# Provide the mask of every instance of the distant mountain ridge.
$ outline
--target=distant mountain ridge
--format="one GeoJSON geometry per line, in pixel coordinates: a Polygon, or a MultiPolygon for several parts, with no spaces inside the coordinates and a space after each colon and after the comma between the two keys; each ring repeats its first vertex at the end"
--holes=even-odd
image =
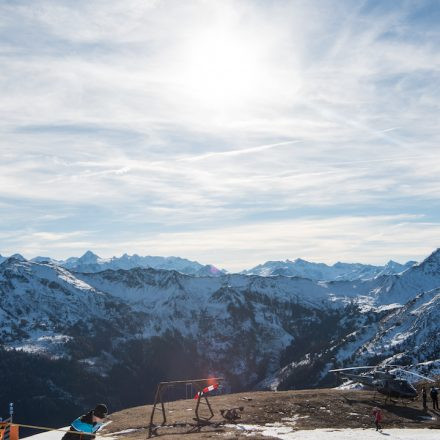
{"type": "MultiPolygon", "coordinates": [[[[284,261],[268,261],[253,268],[239,272],[246,275],[271,276],[282,276],[307,278],[315,281],[362,280],[367,280],[386,275],[399,274],[418,263],[414,261],[401,264],[391,260],[384,266],[379,266],[357,263],[346,263],[338,262],[330,266],[326,264],[310,262],[299,258],[292,261],[288,259],[284,261]]],[[[46,262],[61,266],[73,271],[87,273],[94,273],[109,269],[114,270],[122,269],[127,270],[134,268],[150,268],[168,270],[174,270],[188,275],[217,277],[229,273],[225,270],[220,269],[211,264],[203,265],[195,261],[173,256],[169,257],[129,255],[125,253],[121,257],[101,258],[90,250],[80,257],[71,257],[65,260],[59,260],[38,256],[29,261],[40,263],[46,262]]],[[[19,254],[14,254],[13,257],[19,259],[25,259],[19,254]]],[[[0,255],[0,263],[7,258],[0,255]]]]}
{"type": "Polygon", "coordinates": [[[269,261],[263,264],[242,272],[247,275],[274,276],[280,275],[285,276],[297,276],[314,280],[321,281],[352,280],[366,280],[385,275],[391,275],[403,272],[418,262],[410,261],[405,264],[400,264],[391,260],[384,266],[377,266],[358,263],[346,263],[338,262],[331,266],[321,263],[313,263],[299,258],[293,261],[289,260],[281,261],[269,261]]]}
{"type": "Polygon", "coordinates": [[[168,270],[175,270],[187,274],[198,276],[220,276],[224,271],[212,265],[203,265],[197,262],[178,257],[147,256],[143,257],[136,254],[132,255],[124,254],[120,257],[102,258],[89,250],[82,257],[71,257],[65,260],[56,260],[49,257],[37,257],[32,259],[33,262],[47,262],[61,266],[76,272],[93,273],[105,270],[116,270],[121,269],[128,270],[134,268],[150,268],[168,270]]]}

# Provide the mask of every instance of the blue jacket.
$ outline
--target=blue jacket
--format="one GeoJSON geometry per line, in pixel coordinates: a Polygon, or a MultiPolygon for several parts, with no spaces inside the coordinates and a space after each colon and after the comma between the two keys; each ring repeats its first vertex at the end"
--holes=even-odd
{"type": "Polygon", "coordinates": [[[84,418],[83,416],[76,419],[76,420],[71,423],[71,428],[72,427],[77,431],[93,434],[99,430],[103,424],[99,423],[89,423],[82,420],[84,418]]]}
{"type": "Polygon", "coordinates": [[[102,427],[102,423],[93,422],[93,411],[92,411],[78,418],[72,422],[70,427],[70,431],[63,436],[62,440],[93,440],[95,437],[95,433],[102,427]],[[85,433],[86,434],[80,435],[71,433],[73,431],[85,433]]]}

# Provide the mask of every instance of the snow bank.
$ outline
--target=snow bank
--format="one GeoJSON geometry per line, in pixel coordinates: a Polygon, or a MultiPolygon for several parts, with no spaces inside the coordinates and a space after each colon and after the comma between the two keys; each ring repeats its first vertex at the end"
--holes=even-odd
{"type": "MultiPolygon", "coordinates": [[[[58,428],[61,431],[48,431],[38,434],[26,437],[26,439],[37,440],[61,440],[64,435],[70,428],[70,426],[58,428]],[[62,430],[66,432],[62,432],[62,430]]],[[[96,436],[96,440],[104,439],[109,440],[116,440],[116,438],[106,435],[105,437],[101,434],[98,433],[96,436]]],[[[112,421],[107,421],[103,426],[109,425],[112,421]]],[[[119,433],[118,434],[122,434],[122,431],[119,433]]],[[[79,440],[79,435],[77,439],[79,440]]]]}
{"type": "MultiPolygon", "coordinates": [[[[56,431],[46,431],[48,432],[43,432],[39,434],[34,435],[27,437],[26,438],[34,440],[61,440],[64,434],[64,432],[56,431]]],[[[67,427],[63,427],[58,429],[68,431],[70,427],[68,425],[67,427]]]]}
{"type": "Polygon", "coordinates": [[[283,440],[320,440],[324,438],[327,440],[358,440],[360,437],[363,440],[376,440],[386,438],[390,440],[439,440],[439,431],[435,429],[385,429],[381,432],[378,432],[373,429],[326,429],[304,430],[296,430],[289,426],[277,423],[264,426],[254,425],[227,425],[230,427],[234,427],[238,430],[247,432],[250,437],[256,434],[283,440]]]}

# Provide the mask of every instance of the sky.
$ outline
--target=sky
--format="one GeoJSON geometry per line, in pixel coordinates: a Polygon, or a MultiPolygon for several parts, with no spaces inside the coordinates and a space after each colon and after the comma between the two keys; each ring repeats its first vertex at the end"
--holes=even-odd
{"type": "Polygon", "coordinates": [[[331,264],[339,261],[384,264],[390,259],[402,262],[422,259],[440,245],[440,26],[440,1],[380,1],[162,0],[0,0],[0,254],[5,256],[18,252],[29,258],[41,255],[56,258],[79,256],[89,249],[104,257],[124,254],[179,256],[234,271],[249,268],[268,260],[303,259],[331,264]]]}

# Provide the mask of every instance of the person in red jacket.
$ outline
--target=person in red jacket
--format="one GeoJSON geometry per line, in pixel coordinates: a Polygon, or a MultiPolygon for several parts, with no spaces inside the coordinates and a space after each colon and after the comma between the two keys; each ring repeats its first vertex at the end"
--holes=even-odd
{"type": "Polygon", "coordinates": [[[375,407],[373,410],[373,414],[376,427],[376,431],[380,430],[382,429],[381,425],[382,417],[382,412],[379,408],[375,407]]]}

